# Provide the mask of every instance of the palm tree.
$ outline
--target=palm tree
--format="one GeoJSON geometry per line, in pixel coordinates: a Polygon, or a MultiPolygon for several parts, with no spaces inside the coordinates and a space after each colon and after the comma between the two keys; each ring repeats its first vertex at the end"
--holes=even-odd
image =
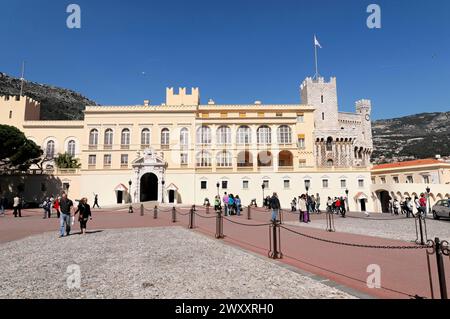
{"type": "Polygon", "coordinates": [[[63,153],[65,154],[58,154],[58,155],[55,160],[56,166],[60,169],[76,169],[81,167],[81,163],[79,163],[79,159],[75,158],[71,155],[67,153],[63,153]]]}

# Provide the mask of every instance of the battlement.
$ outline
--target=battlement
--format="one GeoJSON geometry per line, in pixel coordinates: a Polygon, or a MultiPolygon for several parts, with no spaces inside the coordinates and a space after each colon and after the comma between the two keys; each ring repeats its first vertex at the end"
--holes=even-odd
{"type": "Polygon", "coordinates": [[[366,99],[362,99],[355,102],[355,106],[357,111],[362,110],[364,110],[370,112],[371,110],[371,100],[366,99]]]}
{"type": "Polygon", "coordinates": [[[40,102],[37,101],[27,96],[11,95],[2,95],[0,98],[0,118],[7,120],[5,124],[14,125],[20,127],[24,121],[35,120],[39,120],[40,116],[40,102]]]}
{"type": "Polygon", "coordinates": [[[313,77],[308,77],[302,82],[301,87],[302,90],[310,84],[329,84],[336,85],[336,77],[330,77],[330,81],[328,82],[326,82],[324,77],[319,77],[316,79],[311,78],[313,77]]]}
{"type": "Polygon", "coordinates": [[[191,89],[191,93],[189,94],[187,93],[187,89],[184,87],[179,88],[179,89],[178,93],[175,93],[173,87],[171,87],[166,89],[166,105],[199,105],[200,103],[200,96],[199,89],[198,87],[194,88],[191,89]]]}
{"type": "Polygon", "coordinates": [[[41,105],[39,104],[41,103],[35,100],[30,97],[26,96],[14,95],[0,95],[0,101],[4,101],[11,102],[15,101],[18,102],[24,101],[29,104],[41,105]]]}

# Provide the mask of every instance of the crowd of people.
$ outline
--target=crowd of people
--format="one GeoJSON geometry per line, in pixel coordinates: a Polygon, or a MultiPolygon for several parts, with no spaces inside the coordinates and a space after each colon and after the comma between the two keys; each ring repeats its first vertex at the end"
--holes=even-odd
{"type": "Polygon", "coordinates": [[[242,207],[241,200],[239,196],[240,195],[227,194],[227,192],[225,192],[223,197],[222,198],[222,202],[218,194],[215,196],[214,205],[215,210],[217,211],[222,209],[222,205],[223,203],[223,207],[224,215],[226,216],[235,215],[240,216],[242,211],[242,207]]]}

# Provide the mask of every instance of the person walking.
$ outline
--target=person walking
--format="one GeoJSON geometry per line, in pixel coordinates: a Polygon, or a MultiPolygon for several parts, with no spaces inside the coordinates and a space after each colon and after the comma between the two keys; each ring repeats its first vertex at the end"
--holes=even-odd
{"type": "Polygon", "coordinates": [[[51,217],[48,217],[50,214],[49,210],[51,205],[49,198],[50,197],[46,197],[43,202],[42,205],[42,206],[44,213],[43,219],[49,218],[51,217]]]}
{"type": "Polygon", "coordinates": [[[98,194],[95,194],[93,207],[91,208],[95,208],[96,205],[99,209],[101,209],[98,203],[98,194]]]}
{"type": "Polygon", "coordinates": [[[230,194],[229,197],[228,201],[229,213],[230,217],[232,215],[235,215],[235,203],[233,194],[230,194]]]}
{"type": "Polygon", "coordinates": [[[270,200],[270,208],[272,211],[271,221],[274,222],[278,220],[278,218],[279,210],[281,209],[281,205],[276,192],[274,192],[273,195],[270,200]]]}
{"type": "Polygon", "coordinates": [[[406,210],[406,217],[409,218],[410,218],[410,215],[413,215],[413,206],[412,199],[409,197],[408,197],[405,202],[406,210]]]}
{"type": "Polygon", "coordinates": [[[0,214],[1,216],[5,216],[5,210],[7,205],[7,201],[5,196],[3,194],[0,198],[0,214]]]}
{"type": "Polygon", "coordinates": [[[71,225],[71,214],[73,207],[73,202],[69,199],[68,198],[66,193],[63,193],[60,203],[60,209],[61,213],[60,220],[60,238],[65,236],[64,235],[64,231],[66,233],[66,237],[70,235],[71,225]]]}
{"type": "Polygon", "coordinates": [[[320,208],[320,196],[318,192],[316,195],[316,211],[319,215],[321,213],[320,208]]]}
{"type": "Polygon", "coordinates": [[[53,210],[55,198],[54,198],[53,194],[52,194],[49,199],[50,201],[50,207],[49,214],[49,218],[51,218],[53,210]]]}
{"type": "Polygon", "coordinates": [[[239,216],[241,216],[241,212],[242,208],[241,203],[241,198],[240,200],[239,195],[236,195],[235,200],[235,204],[238,217],[239,216]]]}
{"type": "Polygon", "coordinates": [[[13,213],[15,218],[19,217],[20,219],[21,215],[21,204],[20,199],[18,195],[16,195],[13,199],[13,213]]]}
{"type": "Polygon", "coordinates": [[[331,214],[332,212],[333,214],[333,201],[330,196],[329,198],[328,196],[327,205],[327,212],[331,214]]]}
{"type": "Polygon", "coordinates": [[[422,213],[423,218],[426,218],[427,214],[427,200],[424,193],[422,193],[420,199],[419,198],[420,210],[421,215],[422,213]]]}
{"type": "Polygon", "coordinates": [[[228,216],[229,210],[228,204],[229,202],[229,197],[227,193],[228,192],[225,192],[223,197],[222,199],[224,207],[224,215],[227,216],[228,216]]]}
{"type": "Polygon", "coordinates": [[[220,197],[217,195],[216,194],[214,201],[214,208],[216,212],[220,210],[220,197]]]}
{"type": "Polygon", "coordinates": [[[306,216],[307,210],[307,206],[306,195],[301,195],[299,201],[299,221],[301,222],[305,222],[307,221],[306,216]]]}
{"type": "Polygon", "coordinates": [[[393,203],[394,213],[394,215],[399,215],[400,204],[399,203],[397,199],[395,199],[393,203]]]}
{"type": "Polygon", "coordinates": [[[90,206],[87,202],[87,198],[82,198],[74,214],[74,218],[79,212],[80,214],[78,220],[80,224],[81,235],[85,235],[86,233],[88,219],[92,220],[92,216],[90,206]]]}
{"type": "Polygon", "coordinates": [[[337,214],[342,213],[341,208],[341,202],[339,198],[336,198],[335,205],[337,214]]]}
{"type": "Polygon", "coordinates": [[[345,218],[346,218],[346,214],[345,199],[342,197],[339,198],[340,206],[340,212],[342,217],[345,218]]]}
{"type": "Polygon", "coordinates": [[[60,206],[59,204],[61,197],[57,197],[54,202],[53,206],[56,212],[58,220],[60,217],[60,206]]]}

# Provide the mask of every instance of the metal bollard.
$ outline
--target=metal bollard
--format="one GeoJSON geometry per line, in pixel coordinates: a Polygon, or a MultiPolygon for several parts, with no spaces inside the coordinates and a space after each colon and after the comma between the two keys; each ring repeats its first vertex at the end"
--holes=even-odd
{"type": "Polygon", "coordinates": [[[141,204],[140,209],[140,215],[143,216],[144,216],[144,206],[145,205],[141,204]]]}
{"type": "Polygon", "coordinates": [[[445,271],[443,259],[443,246],[439,238],[435,237],[435,249],[437,266],[439,283],[441,299],[448,299],[447,294],[445,271]]]}
{"type": "Polygon", "coordinates": [[[222,209],[218,209],[220,210],[217,210],[216,225],[216,233],[215,235],[216,239],[222,239],[224,238],[223,229],[223,222],[222,209]]]}
{"type": "Polygon", "coordinates": [[[335,232],[334,221],[334,215],[331,211],[327,211],[326,213],[327,225],[326,231],[331,232],[335,232]]]}
{"type": "Polygon", "coordinates": [[[194,205],[193,208],[191,208],[189,216],[189,229],[193,229],[194,227],[194,205]]]}
{"type": "Polygon", "coordinates": [[[251,206],[248,206],[247,209],[247,219],[250,220],[251,220],[251,206]]]}
{"type": "Polygon", "coordinates": [[[176,209],[174,206],[172,209],[172,222],[175,223],[177,222],[176,217],[176,209]]]}
{"type": "Polygon", "coordinates": [[[269,234],[270,250],[268,254],[269,258],[274,259],[280,259],[282,258],[281,245],[279,223],[278,221],[274,220],[270,226],[269,230],[269,234]]]}
{"type": "Polygon", "coordinates": [[[206,214],[210,214],[210,206],[206,206],[206,214]]]}
{"type": "Polygon", "coordinates": [[[416,235],[416,243],[421,245],[425,245],[425,240],[427,240],[426,225],[425,221],[420,212],[419,212],[416,217],[415,219],[416,235]],[[425,232],[425,238],[424,235],[424,230],[425,232]],[[418,231],[418,227],[419,225],[419,229],[418,231]],[[420,234],[420,238],[419,240],[419,236],[420,234]]]}
{"type": "Polygon", "coordinates": [[[156,219],[158,218],[158,208],[156,205],[154,208],[154,214],[153,218],[156,219]]]}

